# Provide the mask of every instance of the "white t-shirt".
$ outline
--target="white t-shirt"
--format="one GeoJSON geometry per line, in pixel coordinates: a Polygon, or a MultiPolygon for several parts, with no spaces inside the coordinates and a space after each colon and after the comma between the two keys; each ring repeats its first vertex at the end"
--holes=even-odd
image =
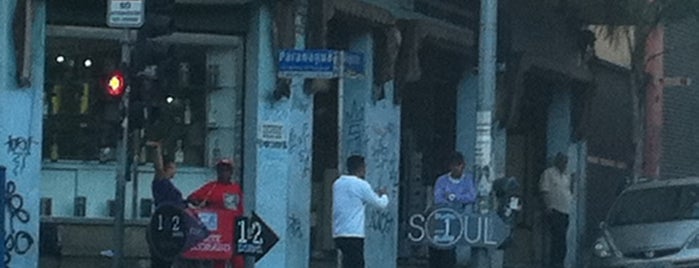
{"type": "Polygon", "coordinates": [[[539,185],[541,192],[546,193],[547,200],[544,200],[546,207],[553,209],[566,214],[569,214],[572,201],[571,180],[570,176],[568,174],[560,172],[558,168],[552,167],[546,170],[545,170],[540,179],[539,185]]]}
{"type": "Polygon", "coordinates": [[[387,195],[380,196],[375,193],[368,182],[355,176],[343,175],[336,180],[333,185],[333,237],[348,237],[365,238],[365,203],[380,208],[385,208],[389,201],[387,195]]]}

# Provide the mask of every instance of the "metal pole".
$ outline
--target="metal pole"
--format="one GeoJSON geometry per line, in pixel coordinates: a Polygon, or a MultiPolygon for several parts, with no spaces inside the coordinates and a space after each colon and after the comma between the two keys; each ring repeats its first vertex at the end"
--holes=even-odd
{"type": "MultiPolygon", "coordinates": [[[[479,197],[478,208],[483,212],[494,209],[491,194],[493,181],[495,176],[494,172],[493,153],[493,131],[494,125],[493,120],[496,84],[496,59],[497,37],[497,11],[498,4],[497,0],[481,0],[481,12],[479,46],[479,71],[478,76],[479,86],[478,90],[477,115],[476,134],[477,132],[476,149],[476,165],[480,167],[479,182],[479,197]]],[[[490,267],[492,257],[485,248],[474,248],[474,260],[476,267],[490,267]]]]}
{"type": "MultiPolygon", "coordinates": [[[[0,228],[0,237],[5,241],[6,234],[5,229],[5,213],[6,203],[5,205],[6,199],[6,169],[4,166],[0,166],[0,186],[2,189],[0,195],[0,221],[2,228],[0,228]]],[[[0,243],[0,256],[5,256],[6,250],[5,243],[0,243]]],[[[0,261],[0,268],[5,268],[6,266],[4,261],[0,261]]]]}
{"type": "MultiPolygon", "coordinates": [[[[125,193],[127,170],[127,166],[126,168],[129,134],[129,120],[129,100],[130,90],[128,72],[125,70],[127,85],[122,100],[122,108],[124,112],[124,117],[122,123],[122,137],[118,145],[117,172],[116,182],[115,205],[114,242],[114,247],[113,268],[123,268],[124,236],[124,221],[125,199],[125,193]]],[[[127,68],[130,62],[130,30],[125,28],[122,43],[122,68],[127,68]]]]}
{"type": "Polygon", "coordinates": [[[338,151],[338,165],[337,163],[338,171],[337,169],[338,174],[343,174],[344,170],[344,161],[343,157],[349,157],[349,155],[345,156],[343,153],[344,148],[343,143],[343,137],[344,139],[343,131],[345,128],[343,124],[344,118],[344,85],[345,81],[344,76],[344,68],[345,52],[341,50],[338,54],[339,67],[338,84],[337,98],[338,104],[337,116],[338,122],[338,133],[337,131],[338,139],[337,147],[338,151]]]}
{"type": "Polygon", "coordinates": [[[139,158],[141,146],[142,136],[142,131],[136,131],[132,134],[134,134],[133,146],[132,147],[133,149],[131,157],[132,157],[131,165],[132,201],[132,205],[131,218],[136,219],[139,217],[138,212],[138,199],[139,195],[138,190],[139,190],[138,173],[138,168],[140,164],[140,160],[139,158]]]}

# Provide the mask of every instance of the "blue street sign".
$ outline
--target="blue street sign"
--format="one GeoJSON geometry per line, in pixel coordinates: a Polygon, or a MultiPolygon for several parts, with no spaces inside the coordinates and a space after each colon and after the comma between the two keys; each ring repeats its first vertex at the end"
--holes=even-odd
{"type": "Polygon", "coordinates": [[[339,70],[339,61],[338,52],[333,50],[285,50],[280,53],[278,70],[280,77],[289,77],[300,76],[310,78],[330,78],[337,77],[339,70]]]}
{"type": "Polygon", "coordinates": [[[344,62],[344,66],[345,76],[354,77],[363,75],[364,71],[364,58],[362,53],[352,52],[345,52],[344,62]]]}
{"type": "Polygon", "coordinates": [[[347,77],[357,77],[363,75],[364,71],[364,61],[363,54],[354,52],[346,52],[334,50],[315,50],[284,50],[279,54],[278,72],[278,76],[288,78],[296,77],[311,78],[335,78],[343,75],[347,77]],[[344,62],[341,64],[341,54],[344,53],[344,62]],[[346,71],[341,75],[341,66],[346,71]]]}

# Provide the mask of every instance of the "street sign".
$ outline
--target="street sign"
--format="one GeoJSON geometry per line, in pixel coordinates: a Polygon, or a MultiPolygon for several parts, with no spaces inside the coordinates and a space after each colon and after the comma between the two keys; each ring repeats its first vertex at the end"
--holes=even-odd
{"type": "Polygon", "coordinates": [[[255,256],[257,261],[263,257],[278,241],[279,239],[275,232],[253,211],[251,218],[243,217],[239,218],[236,222],[237,229],[236,236],[237,245],[236,250],[239,254],[255,256]]]}
{"type": "Polygon", "coordinates": [[[285,78],[301,77],[304,78],[325,78],[323,79],[336,78],[341,76],[352,77],[358,77],[364,74],[364,58],[362,53],[332,50],[312,50],[284,50],[279,54],[278,71],[278,76],[285,78]],[[344,68],[344,73],[341,72],[344,68]]]}
{"type": "Polygon", "coordinates": [[[149,226],[148,240],[154,253],[165,259],[173,259],[178,256],[184,248],[185,240],[186,239],[184,229],[182,226],[182,221],[184,216],[181,210],[172,206],[160,206],[154,213],[151,219],[149,226]]]}
{"type": "Polygon", "coordinates": [[[510,233],[510,227],[504,223],[498,214],[494,213],[483,214],[467,213],[459,213],[456,209],[446,208],[438,208],[425,215],[421,214],[416,214],[410,217],[409,222],[411,229],[408,234],[408,238],[413,242],[418,243],[426,242],[438,248],[451,248],[458,244],[465,244],[473,247],[492,248],[498,247],[506,240],[510,233]]]}
{"type": "Polygon", "coordinates": [[[107,14],[107,26],[115,28],[138,28],[142,26],[144,22],[145,13],[144,0],[109,0],[107,14]]]}
{"type": "Polygon", "coordinates": [[[337,51],[331,50],[284,50],[280,53],[279,60],[279,65],[278,69],[280,77],[293,77],[300,76],[310,78],[330,78],[337,77],[339,69],[339,60],[337,51]]]}
{"type": "Polygon", "coordinates": [[[344,61],[344,75],[350,77],[357,77],[363,75],[364,71],[364,59],[363,54],[355,52],[345,52],[344,61]]]}

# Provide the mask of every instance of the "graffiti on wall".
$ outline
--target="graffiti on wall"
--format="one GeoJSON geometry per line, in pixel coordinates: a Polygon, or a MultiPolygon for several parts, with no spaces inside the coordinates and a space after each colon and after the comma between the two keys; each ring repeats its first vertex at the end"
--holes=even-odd
{"type": "Polygon", "coordinates": [[[5,144],[7,148],[7,152],[11,155],[13,165],[11,169],[14,175],[17,176],[23,172],[26,166],[26,161],[27,157],[31,155],[31,150],[33,145],[39,145],[40,143],[36,141],[31,137],[16,137],[9,135],[7,140],[5,144]]]}
{"type": "MultiPolygon", "coordinates": [[[[389,122],[379,125],[375,125],[369,128],[370,140],[368,157],[375,173],[379,179],[378,186],[388,188],[390,197],[396,198],[398,193],[398,163],[398,127],[395,123],[389,122]]],[[[368,217],[368,227],[373,230],[383,235],[390,235],[395,228],[396,221],[392,210],[370,210],[368,217]]]]}
{"type": "Polygon", "coordinates": [[[382,211],[373,209],[369,211],[368,220],[368,227],[372,230],[376,231],[384,235],[391,234],[389,233],[393,230],[393,226],[395,222],[395,219],[390,211],[382,211]]]}
{"type": "Polygon", "coordinates": [[[355,101],[352,102],[351,108],[346,111],[344,116],[346,121],[345,126],[347,128],[346,133],[347,154],[353,154],[360,154],[363,152],[362,148],[363,144],[364,122],[364,106],[359,104],[355,101]]]}
{"type": "Polygon", "coordinates": [[[7,232],[5,240],[6,253],[5,251],[4,261],[7,268],[12,259],[13,255],[18,256],[24,255],[34,246],[35,240],[33,236],[29,232],[18,229],[23,225],[29,223],[30,219],[30,215],[24,207],[24,198],[17,190],[16,184],[12,181],[8,181],[6,185],[6,207],[9,218],[7,221],[9,224],[9,229],[6,228],[7,232]]]}
{"type": "Polygon", "coordinates": [[[301,168],[301,175],[299,179],[310,179],[311,175],[311,156],[312,158],[311,146],[309,142],[312,138],[310,131],[311,128],[308,122],[305,122],[301,128],[292,128],[289,135],[290,137],[290,152],[292,152],[292,157],[295,157],[299,164],[301,168]]]}
{"type": "Polygon", "coordinates": [[[287,231],[290,235],[290,236],[295,238],[300,239],[303,237],[303,233],[300,219],[294,215],[290,215],[288,218],[288,222],[287,231]]]}

